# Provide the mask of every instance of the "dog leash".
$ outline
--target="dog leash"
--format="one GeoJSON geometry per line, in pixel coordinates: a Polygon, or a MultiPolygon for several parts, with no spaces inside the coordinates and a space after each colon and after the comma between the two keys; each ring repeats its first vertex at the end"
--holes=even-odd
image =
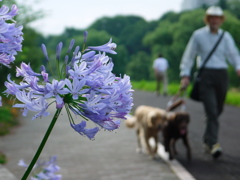
{"type": "Polygon", "coordinates": [[[186,105],[185,100],[184,100],[187,95],[187,93],[186,88],[182,87],[180,87],[176,94],[168,101],[166,109],[168,111],[174,110],[176,108],[181,105],[180,110],[182,112],[186,111],[186,105]]]}

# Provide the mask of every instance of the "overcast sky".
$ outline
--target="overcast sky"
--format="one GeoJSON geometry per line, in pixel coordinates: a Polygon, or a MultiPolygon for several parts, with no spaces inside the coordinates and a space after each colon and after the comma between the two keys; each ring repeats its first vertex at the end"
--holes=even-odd
{"type": "Polygon", "coordinates": [[[71,27],[83,29],[86,28],[94,22],[95,20],[105,16],[112,17],[119,15],[137,15],[142,17],[147,21],[159,19],[163,14],[171,10],[177,12],[181,11],[181,6],[182,0],[38,0],[37,4],[35,0],[16,0],[19,2],[23,2],[24,4],[31,5],[33,9],[39,10],[42,9],[46,13],[46,17],[33,23],[32,26],[45,35],[54,34],[59,34],[63,32],[66,27],[71,27]]]}

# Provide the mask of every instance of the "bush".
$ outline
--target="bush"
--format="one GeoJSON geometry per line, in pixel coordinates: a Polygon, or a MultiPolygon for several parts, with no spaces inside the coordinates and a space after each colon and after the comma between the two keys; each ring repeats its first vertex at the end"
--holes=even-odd
{"type": "Polygon", "coordinates": [[[11,101],[3,100],[3,107],[0,107],[0,136],[1,136],[5,135],[9,133],[11,128],[19,124],[17,117],[18,115],[18,110],[14,108],[11,107],[12,103],[11,101]]]}
{"type": "Polygon", "coordinates": [[[1,152],[0,153],[0,164],[5,164],[7,160],[6,156],[1,152]]]}

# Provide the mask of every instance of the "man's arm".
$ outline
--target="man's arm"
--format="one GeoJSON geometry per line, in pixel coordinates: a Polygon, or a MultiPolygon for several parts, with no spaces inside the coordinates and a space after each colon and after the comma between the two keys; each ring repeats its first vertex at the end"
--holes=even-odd
{"type": "Polygon", "coordinates": [[[226,55],[229,62],[235,67],[237,75],[240,77],[240,56],[239,52],[237,48],[234,40],[230,33],[225,34],[227,35],[227,46],[226,46],[227,48],[226,53],[227,51],[226,55]]]}
{"type": "Polygon", "coordinates": [[[195,58],[197,53],[197,49],[196,38],[194,34],[193,34],[190,39],[187,45],[183,55],[182,58],[180,65],[180,75],[181,77],[186,76],[190,76],[190,72],[192,67],[194,63],[194,58],[195,58]]]}
{"type": "Polygon", "coordinates": [[[190,81],[190,74],[192,67],[194,63],[194,60],[196,56],[197,52],[197,46],[195,34],[193,32],[193,34],[190,39],[187,45],[182,58],[180,65],[180,69],[181,85],[184,90],[189,85],[190,81]]]}

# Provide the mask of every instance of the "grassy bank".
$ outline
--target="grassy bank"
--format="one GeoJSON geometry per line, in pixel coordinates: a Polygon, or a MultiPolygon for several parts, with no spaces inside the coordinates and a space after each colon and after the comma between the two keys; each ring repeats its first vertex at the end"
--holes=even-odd
{"type": "MultiPolygon", "coordinates": [[[[131,81],[132,85],[133,85],[133,89],[146,91],[153,92],[155,91],[156,87],[156,82],[154,81],[131,81]]],[[[232,88],[230,88],[227,95],[225,103],[229,105],[237,106],[240,107],[240,89],[232,88]]],[[[175,83],[171,83],[168,88],[169,92],[169,95],[174,95],[179,90],[180,84],[175,83]]],[[[191,90],[191,86],[189,86],[187,90],[188,95],[190,90],[191,90]]]]}

